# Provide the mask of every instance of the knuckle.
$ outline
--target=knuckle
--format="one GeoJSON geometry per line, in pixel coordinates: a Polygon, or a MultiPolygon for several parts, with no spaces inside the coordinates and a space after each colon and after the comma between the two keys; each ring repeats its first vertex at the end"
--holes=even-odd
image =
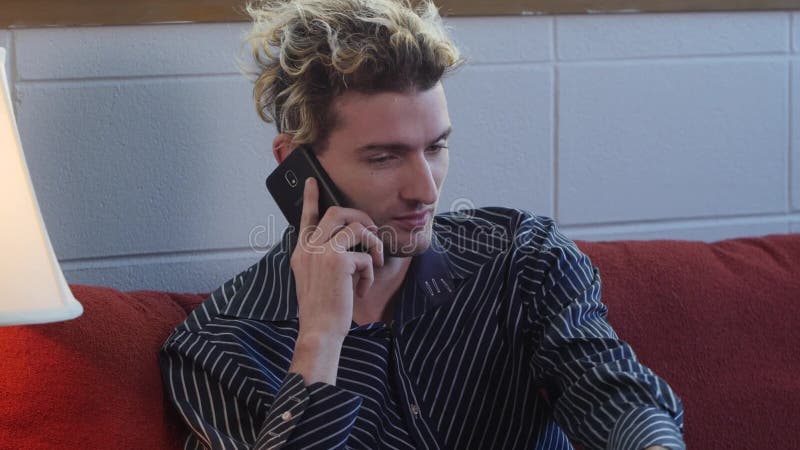
{"type": "Polygon", "coordinates": [[[362,254],[358,254],[358,256],[361,261],[366,267],[368,272],[371,274],[373,270],[372,267],[372,263],[371,265],[372,260],[371,256],[367,254],[361,253],[362,254]]]}
{"type": "Polygon", "coordinates": [[[301,255],[297,252],[299,251],[295,251],[290,258],[290,267],[294,270],[298,268],[301,264],[301,255]]]}

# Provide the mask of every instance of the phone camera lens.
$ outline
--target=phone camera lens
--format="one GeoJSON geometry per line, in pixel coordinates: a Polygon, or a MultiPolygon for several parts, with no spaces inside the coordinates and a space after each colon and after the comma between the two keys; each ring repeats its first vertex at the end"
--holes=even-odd
{"type": "Polygon", "coordinates": [[[297,177],[293,171],[289,170],[285,173],[284,177],[290,186],[290,187],[294,187],[296,186],[298,182],[297,177]]]}

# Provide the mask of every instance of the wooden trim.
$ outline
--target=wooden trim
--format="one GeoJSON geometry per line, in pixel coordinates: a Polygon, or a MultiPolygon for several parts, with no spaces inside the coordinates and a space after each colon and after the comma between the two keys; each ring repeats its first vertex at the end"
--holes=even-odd
{"type": "MultiPolygon", "coordinates": [[[[246,21],[247,17],[243,13],[244,0],[75,0],[71,1],[55,0],[0,0],[0,28],[14,28],[56,26],[121,25],[165,23],[200,22],[225,22],[246,21]]],[[[800,0],[438,0],[443,15],[452,16],[530,15],[611,13],[769,10],[787,10],[800,9],[800,0]]]]}
{"type": "Polygon", "coordinates": [[[486,1],[440,0],[436,1],[443,15],[461,16],[492,15],[540,15],[563,14],[593,14],[679,12],[725,11],[768,10],[783,10],[800,9],[800,0],[502,0],[486,1]]]}

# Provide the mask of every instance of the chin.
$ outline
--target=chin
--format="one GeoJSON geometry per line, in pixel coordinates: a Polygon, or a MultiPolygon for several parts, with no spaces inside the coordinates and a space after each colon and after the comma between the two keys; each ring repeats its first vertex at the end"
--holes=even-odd
{"type": "Polygon", "coordinates": [[[393,228],[384,231],[382,238],[384,245],[384,254],[389,256],[398,257],[409,257],[424,253],[431,246],[431,235],[432,231],[429,223],[424,229],[414,230],[396,230],[393,228]]]}

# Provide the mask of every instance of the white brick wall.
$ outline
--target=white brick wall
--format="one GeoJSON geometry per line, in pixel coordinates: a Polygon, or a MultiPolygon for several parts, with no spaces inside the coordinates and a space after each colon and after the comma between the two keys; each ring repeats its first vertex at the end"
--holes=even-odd
{"type": "MultiPolygon", "coordinates": [[[[800,211],[800,13],[794,13],[792,22],[793,26],[793,41],[792,45],[793,51],[791,58],[791,73],[790,75],[791,85],[790,89],[792,94],[790,105],[789,119],[791,131],[791,149],[790,156],[791,164],[790,174],[792,205],[792,209],[796,212],[800,211]]],[[[794,232],[800,232],[800,218],[795,217],[794,232]]]]}
{"type": "MultiPolygon", "coordinates": [[[[451,141],[451,167],[439,211],[469,204],[514,206],[557,218],[568,235],[576,239],[716,239],[800,230],[800,12],[740,12],[736,13],[585,15],[526,17],[451,18],[446,22],[471,63],[444,83],[455,131],[451,141]]],[[[0,30],[0,45],[9,49],[8,67],[24,149],[52,241],[69,282],[111,286],[123,289],[161,289],[192,292],[208,291],[255,261],[286,225],[264,188],[264,178],[275,167],[270,148],[274,130],[256,117],[249,82],[236,72],[234,61],[246,23],[0,30]]]]}

